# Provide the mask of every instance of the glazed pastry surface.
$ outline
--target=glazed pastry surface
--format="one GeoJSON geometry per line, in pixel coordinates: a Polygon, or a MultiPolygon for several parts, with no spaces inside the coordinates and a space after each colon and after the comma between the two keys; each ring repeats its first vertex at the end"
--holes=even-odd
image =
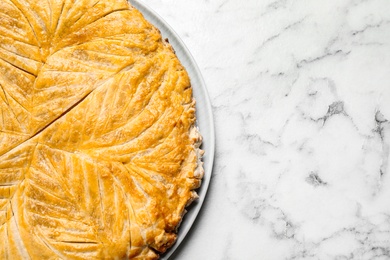
{"type": "Polygon", "coordinates": [[[195,189],[199,187],[204,172],[199,162],[201,138],[195,127],[195,107],[189,77],[168,43],[163,40],[159,31],[125,0],[1,0],[0,5],[0,193],[0,259],[156,259],[175,242],[177,229],[187,205],[197,197],[195,189]]]}

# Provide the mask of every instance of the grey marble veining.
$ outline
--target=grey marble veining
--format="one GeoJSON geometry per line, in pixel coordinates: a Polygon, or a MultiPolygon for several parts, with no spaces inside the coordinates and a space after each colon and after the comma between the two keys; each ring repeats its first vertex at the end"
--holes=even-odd
{"type": "Polygon", "coordinates": [[[147,4],[163,17],[176,31],[190,50],[202,71],[211,98],[215,120],[217,148],[213,176],[205,203],[197,220],[186,240],[179,248],[172,259],[390,259],[390,169],[389,165],[390,143],[390,0],[339,0],[335,1],[271,0],[207,0],[189,1],[167,0],[144,0],[147,4]]]}

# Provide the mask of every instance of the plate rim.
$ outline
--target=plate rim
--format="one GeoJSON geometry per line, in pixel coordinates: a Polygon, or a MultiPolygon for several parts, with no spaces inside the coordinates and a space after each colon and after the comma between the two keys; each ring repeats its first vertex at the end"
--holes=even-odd
{"type": "Polygon", "coordinates": [[[165,260],[169,259],[172,255],[179,247],[181,243],[185,240],[194,223],[195,222],[206,197],[211,179],[215,153],[215,129],[211,102],[203,76],[193,56],[185,44],[171,26],[155,11],[142,1],[138,0],[128,0],[129,3],[142,13],[146,20],[158,29],[164,38],[168,39],[180,61],[186,69],[190,77],[191,84],[193,89],[193,95],[196,101],[197,126],[200,128],[200,132],[203,137],[202,150],[206,145],[205,154],[202,160],[205,173],[202,182],[201,186],[197,191],[199,197],[190,207],[189,211],[184,215],[183,220],[179,228],[177,240],[174,245],[161,255],[160,259],[165,260]],[[200,105],[205,105],[201,107],[206,112],[207,118],[202,119],[198,114],[200,105]],[[197,82],[198,86],[194,87],[193,81],[197,82]],[[202,126],[209,128],[202,130],[202,126]],[[188,65],[192,69],[187,69],[188,65]],[[184,63],[188,63],[186,67],[184,63]],[[207,135],[203,134],[207,131],[207,135]]]}

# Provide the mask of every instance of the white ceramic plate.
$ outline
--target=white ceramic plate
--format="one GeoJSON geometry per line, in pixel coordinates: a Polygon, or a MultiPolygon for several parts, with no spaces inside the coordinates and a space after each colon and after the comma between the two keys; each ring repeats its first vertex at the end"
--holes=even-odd
{"type": "Polygon", "coordinates": [[[201,186],[198,190],[199,199],[192,204],[185,215],[178,232],[178,238],[174,246],[167,251],[160,259],[168,259],[174,252],[185,238],[196,218],[205,198],[211,177],[214,157],[215,139],[214,127],[211,104],[205,84],[199,69],[192,56],[184,44],[178,36],[173,30],[161,17],[142,2],[137,0],[129,0],[133,6],[143,13],[144,17],[161,31],[163,37],[168,38],[169,42],[173,47],[179,59],[187,71],[190,77],[193,90],[193,94],[196,101],[197,121],[200,132],[203,137],[203,143],[201,148],[206,152],[203,158],[205,173],[201,186]]]}

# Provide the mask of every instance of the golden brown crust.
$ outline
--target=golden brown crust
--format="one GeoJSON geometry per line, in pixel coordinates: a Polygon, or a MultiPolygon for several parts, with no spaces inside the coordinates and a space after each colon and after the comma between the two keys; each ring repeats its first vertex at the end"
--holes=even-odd
{"type": "Polygon", "coordinates": [[[1,109],[0,134],[0,238],[0,259],[111,259],[115,258],[156,259],[175,242],[177,228],[188,204],[197,197],[194,189],[198,188],[203,174],[200,146],[201,138],[195,127],[195,104],[188,76],[169,44],[162,40],[159,31],[145,20],[141,14],[124,0],[46,0],[0,0],[0,105],[1,109]]]}

